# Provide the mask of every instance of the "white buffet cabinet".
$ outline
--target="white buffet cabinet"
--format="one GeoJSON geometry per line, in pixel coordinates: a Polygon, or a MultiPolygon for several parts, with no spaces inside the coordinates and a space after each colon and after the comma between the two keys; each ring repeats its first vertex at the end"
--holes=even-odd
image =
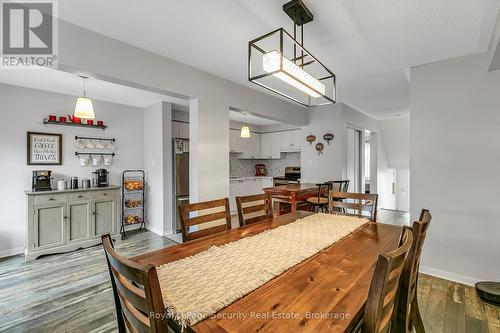
{"type": "Polygon", "coordinates": [[[41,255],[71,251],[95,245],[101,243],[101,235],[108,233],[114,236],[118,236],[120,227],[120,186],[111,186],[86,189],[36,192],[27,191],[27,220],[25,252],[25,261],[34,260],[41,255]]]}
{"type": "Polygon", "coordinates": [[[281,152],[300,152],[302,141],[306,141],[301,134],[303,132],[299,129],[287,130],[260,134],[252,132],[250,138],[240,138],[240,131],[235,129],[230,129],[229,142],[230,153],[236,153],[238,159],[281,159],[281,152]]]}
{"type": "Polygon", "coordinates": [[[229,194],[230,206],[231,212],[234,214],[237,210],[235,198],[237,196],[242,196],[259,194],[263,193],[262,189],[268,187],[273,187],[273,177],[242,177],[240,178],[230,178],[230,185],[229,194]]]}

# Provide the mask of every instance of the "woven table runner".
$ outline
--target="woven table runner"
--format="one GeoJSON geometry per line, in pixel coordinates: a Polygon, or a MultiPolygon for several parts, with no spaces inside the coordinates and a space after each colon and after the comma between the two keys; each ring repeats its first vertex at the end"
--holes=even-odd
{"type": "Polygon", "coordinates": [[[300,219],[293,223],[288,224],[220,246],[214,246],[195,255],[157,267],[158,275],[163,298],[168,315],[184,326],[191,326],[224,308],[294,266],[300,263],[348,235],[366,223],[367,219],[354,217],[319,213],[300,219]]]}

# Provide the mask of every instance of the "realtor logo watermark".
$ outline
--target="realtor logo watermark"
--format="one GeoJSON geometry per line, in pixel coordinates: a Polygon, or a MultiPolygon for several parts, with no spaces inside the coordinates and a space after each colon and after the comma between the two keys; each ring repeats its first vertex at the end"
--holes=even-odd
{"type": "Polygon", "coordinates": [[[1,45],[0,54],[1,58],[0,67],[5,68],[23,68],[35,66],[57,67],[58,35],[57,0],[44,0],[8,1],[0,0],[1,40],[1,45]]]}

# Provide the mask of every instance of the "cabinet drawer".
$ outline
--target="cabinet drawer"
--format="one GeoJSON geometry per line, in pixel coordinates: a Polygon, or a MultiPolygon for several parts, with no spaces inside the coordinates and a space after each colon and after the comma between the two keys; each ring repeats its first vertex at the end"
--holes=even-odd
{"type": "Polygon", "coordinates": [[[96,191],[92,192],[91,197],[93,199],[112,199],[116,196],[114,195],[118,192],[111,190],[98,190],[100,191],[96,191]]]}
{"type": "Polygon", "coordinates": [[[90,193],[88,192],[77,192],[75,193],[69,193],[69,201],[90,200],[90,193]]]}
{"type": "Polygon", "coordinates": [[[65,193],[61,193],[57,194],[37,195],[34,196],[34,205],[37,206],[47,205],[63,203],[67,201],[67,194],[65,193]]]}

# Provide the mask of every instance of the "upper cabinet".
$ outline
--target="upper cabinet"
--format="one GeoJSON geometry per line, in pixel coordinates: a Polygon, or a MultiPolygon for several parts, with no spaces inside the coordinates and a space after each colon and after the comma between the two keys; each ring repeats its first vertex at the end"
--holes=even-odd
{"type": "Polygon", "coordinates": [[[180,122],[176,121],[172,121],[172,138],[176,138],[189,139],[189,123],[180,122]]]}
{"type": "Polygon", "coordinates": [[[240,131],[239,131],[231,129],[229,131],[229,148],[230,153],[238,153],[242,152],[242,146],[241,142],[242,138],[240,136],[240,131]]]}
{"type": "Polygon", "coordinates": [[[262,159],[279,159],[281,151],[280,146],[280,133],[265,133],[261,135],[261,155],[262,159]]]}
{"type": "Polygon", "coordinates": [[[240,138],[240,131],[235,129],[229,129],[229,149],[230,153],[237,153],[237,159],[281,159],[281,152],[299,152],[302,139],[301,130],[291,130],[279,132],[266,133],[260,134],[252,132],[250,138],[240,138]]]}
{"type": "Polygon", "coordinates": [[[301,130],[291,130],[289,131],[283,131],[279,133],[280,135],[280,149],[285,152],[300,151],[301,146],[302,142],[301,135],[301,130]]]}
{"type": "Polygon", "coordinates": [[[240,138],[243,149],[242,150],[242,154],[237,158],[248,159],[259,159],[261,156],[261,135],[256,133],[252,132],[250,138],[240,138]]]}

